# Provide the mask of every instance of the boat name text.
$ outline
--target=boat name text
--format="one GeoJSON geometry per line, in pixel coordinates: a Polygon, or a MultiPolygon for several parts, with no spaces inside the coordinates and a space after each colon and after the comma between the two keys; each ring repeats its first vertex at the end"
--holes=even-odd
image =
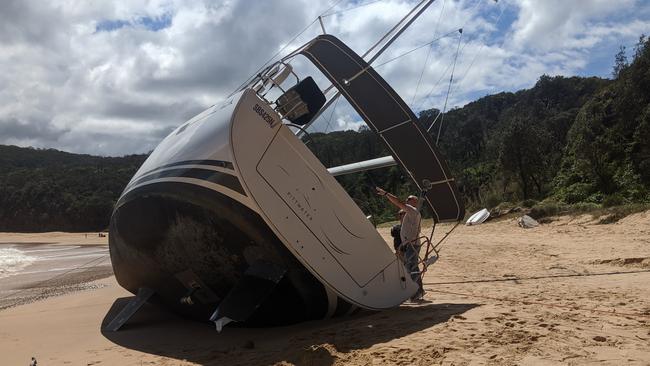
{"type": "Polygon", "coordinates": [[[275,121],[273,117],[267,112],[258,104],[254,104],[256,105],[252,108],[270,127],[274,127],[275,123],[275,121]]]}

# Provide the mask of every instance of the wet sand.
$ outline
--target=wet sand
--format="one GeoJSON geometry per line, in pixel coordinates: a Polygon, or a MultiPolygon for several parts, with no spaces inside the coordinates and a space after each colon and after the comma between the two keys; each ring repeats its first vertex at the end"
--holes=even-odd
{"type": "Polygon", "coordinates": [[[50,297],[85,289],[94,288],[88,282],[107,277],[112,275],[107,243],[107,237],[99,237],[97,233],[88,234],[80,233],[56,233],[34,234],[0,233],[0,310],[11,307],[28,303],[50,297]]]}
{"type": "MultiPolygon", "coordinates": [[[[438,365],[650,365],[650,211],[628,217],[615,224],[600,225],[590,216],[562,217],[533,229],[520,229],[512,218],[472,227],[460,226],[443,246],[440,260],[430,269],[425,278],[426,303],[408,304],[389,311],[278,328],[252,329],[228,327],[220,335],[208,324],[184,321],[149,303],[118,333],[101,333],[101,325],[123,306],[129,294],[118,286],[113,277],[91,282],[91,288],[0,311],[0,354],[6,364],[27,364],[32,354],[44,365],[223,365],[227,364],[248,365],[438,365]]],[[[387,239],[389,229],[380,229],[387,239]]]]}

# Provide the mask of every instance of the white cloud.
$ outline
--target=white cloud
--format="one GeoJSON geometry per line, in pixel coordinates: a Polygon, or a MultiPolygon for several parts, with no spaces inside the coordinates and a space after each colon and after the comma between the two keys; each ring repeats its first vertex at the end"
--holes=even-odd
{"type": "MultiPolygon", "coordinates": [[[[256,2],[254,7],[246,0],[188,2],[176,0],[78,2],[73,0],[35,1],[6,0],[0,4],[0,118],[0,143],[52,147],[75,152],[116,155],[149,151],[175,126],[226,95],[328,6],[307,1],[284,0],[256,2]],[[101,22],[122,20],[141,25],[143,17],[155,19],[167,14],[172,18],[168,27],[155,32],[144,26],[127,26],[111,31],[96,31],[101,22]]],[[[464,27],[463,41],[455,72],[455,84],[447,107],[459,106],[480,95],[531,86],[542,73],[572,75],[589,67],[591,52],[607,45],[615,54],[618,44],[629,44],[650,27],[650,5],[640,1],[627,0],[615,2],[602,0],[548,1],[516,0],[438,0],[375,64],[380,64],[438,36],[464,27]],[[506,10],[498,26],[495,21],[505,6],[506,10]]],[[[450,69],[458,42],[458,34],[451,34],[432,45],[429,61],[423,73],[424,61],[429,50],[425,47],[377,69],[410,104],[421,74],[415,106],[442,108],[448,85],[450,69]]],[[[412,0],[387,0],[323,18],[327,32],[337,35],[361,55],[415,4],[412,0]]],[[[357,129],[362,123],[349,106],[343,103],[334,112],[329,129],[357,129]]],[[[321,31],[316,21],[292,46],[302,44],[321,31]]],[[[356,7],[359,1],[342,1],[332,12],[356,7]]],[[[324,129],[329,113],[315,127],[324,129]]]]}
{"type": "Polygon", "coordinates": [[[356,131],[362,126],[366,124],[359,120],[354,116],[350,114],[345,114],[347,115],[340,116],[336,119],[337,127],[339,127],[334,130],[351,130],[356,131]]]}
{"type": "Polygon", "coordinates": [[[587,48],[592,46],[600,39],[590,36],[590,29],[596,22],[606,19],[616,12],[625,9],[633,8],[635,0],[622,0],[618,1],[602,0],[576,0],[572,1],[556,0],[535,1],[531,0],[522,0],[514,4],[519,7],[519,16],[513,27],[513,41],[521,49],[533,49],[541,51],[546,51],[560,47],[579,48],[587,48]]]}

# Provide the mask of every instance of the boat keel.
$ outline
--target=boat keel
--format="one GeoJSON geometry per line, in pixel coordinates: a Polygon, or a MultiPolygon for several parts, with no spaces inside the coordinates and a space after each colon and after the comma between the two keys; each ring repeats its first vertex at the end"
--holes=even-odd
{"type": "Polygon", "coordinates": [[[144,287],[139,288],[136,296],[132,298],[111,322],[106,326],[105,330],[114,332],[119,330],[141,307],[145,303],[148,301],[155,292],[152,289],[144,287]]]}
{"type": "Polygon", "coordinates": [[[233,321],[242,322],[246,321],[254,313],[271,294],[285,274],[287,269],[272,263],[264,261],[256,261],[248,268],[239,282],[231,289],[210,318],[215,324],[217,331],[221,332],[223,326],[233,321]]]}

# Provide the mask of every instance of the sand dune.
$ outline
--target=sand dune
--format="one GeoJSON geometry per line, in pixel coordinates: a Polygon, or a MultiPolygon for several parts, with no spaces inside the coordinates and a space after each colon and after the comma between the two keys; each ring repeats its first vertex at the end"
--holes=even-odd
{"type": "MultiPolygon", "coordinates": [[[[249,329],[230,327],[218,335],[210,325],[185,321],[152,305],[136,315],[119,333],[101,333],[100,328],[124,303],[129,294],[117,286],[113,277],[93,282],[94,289],[80,291],[0,311],[0,352],[3,364],[27,364],[33,354],[42,365],[251,365],[343,365],[580,365],[585,364],[624,365],[650,365],[650,243],[650,211],[630,216],[614,224],[600,225],[590,216],[562,217],[533,229],[521,229],[513,218],[471,227],[459,227],[443,247],[440,259],[426,275],[427,303],[406,305],[390,311],[269,329],[249,329]]],[[[34,236],[30,240],[37,242],[51,239],[34,236]]]]}

